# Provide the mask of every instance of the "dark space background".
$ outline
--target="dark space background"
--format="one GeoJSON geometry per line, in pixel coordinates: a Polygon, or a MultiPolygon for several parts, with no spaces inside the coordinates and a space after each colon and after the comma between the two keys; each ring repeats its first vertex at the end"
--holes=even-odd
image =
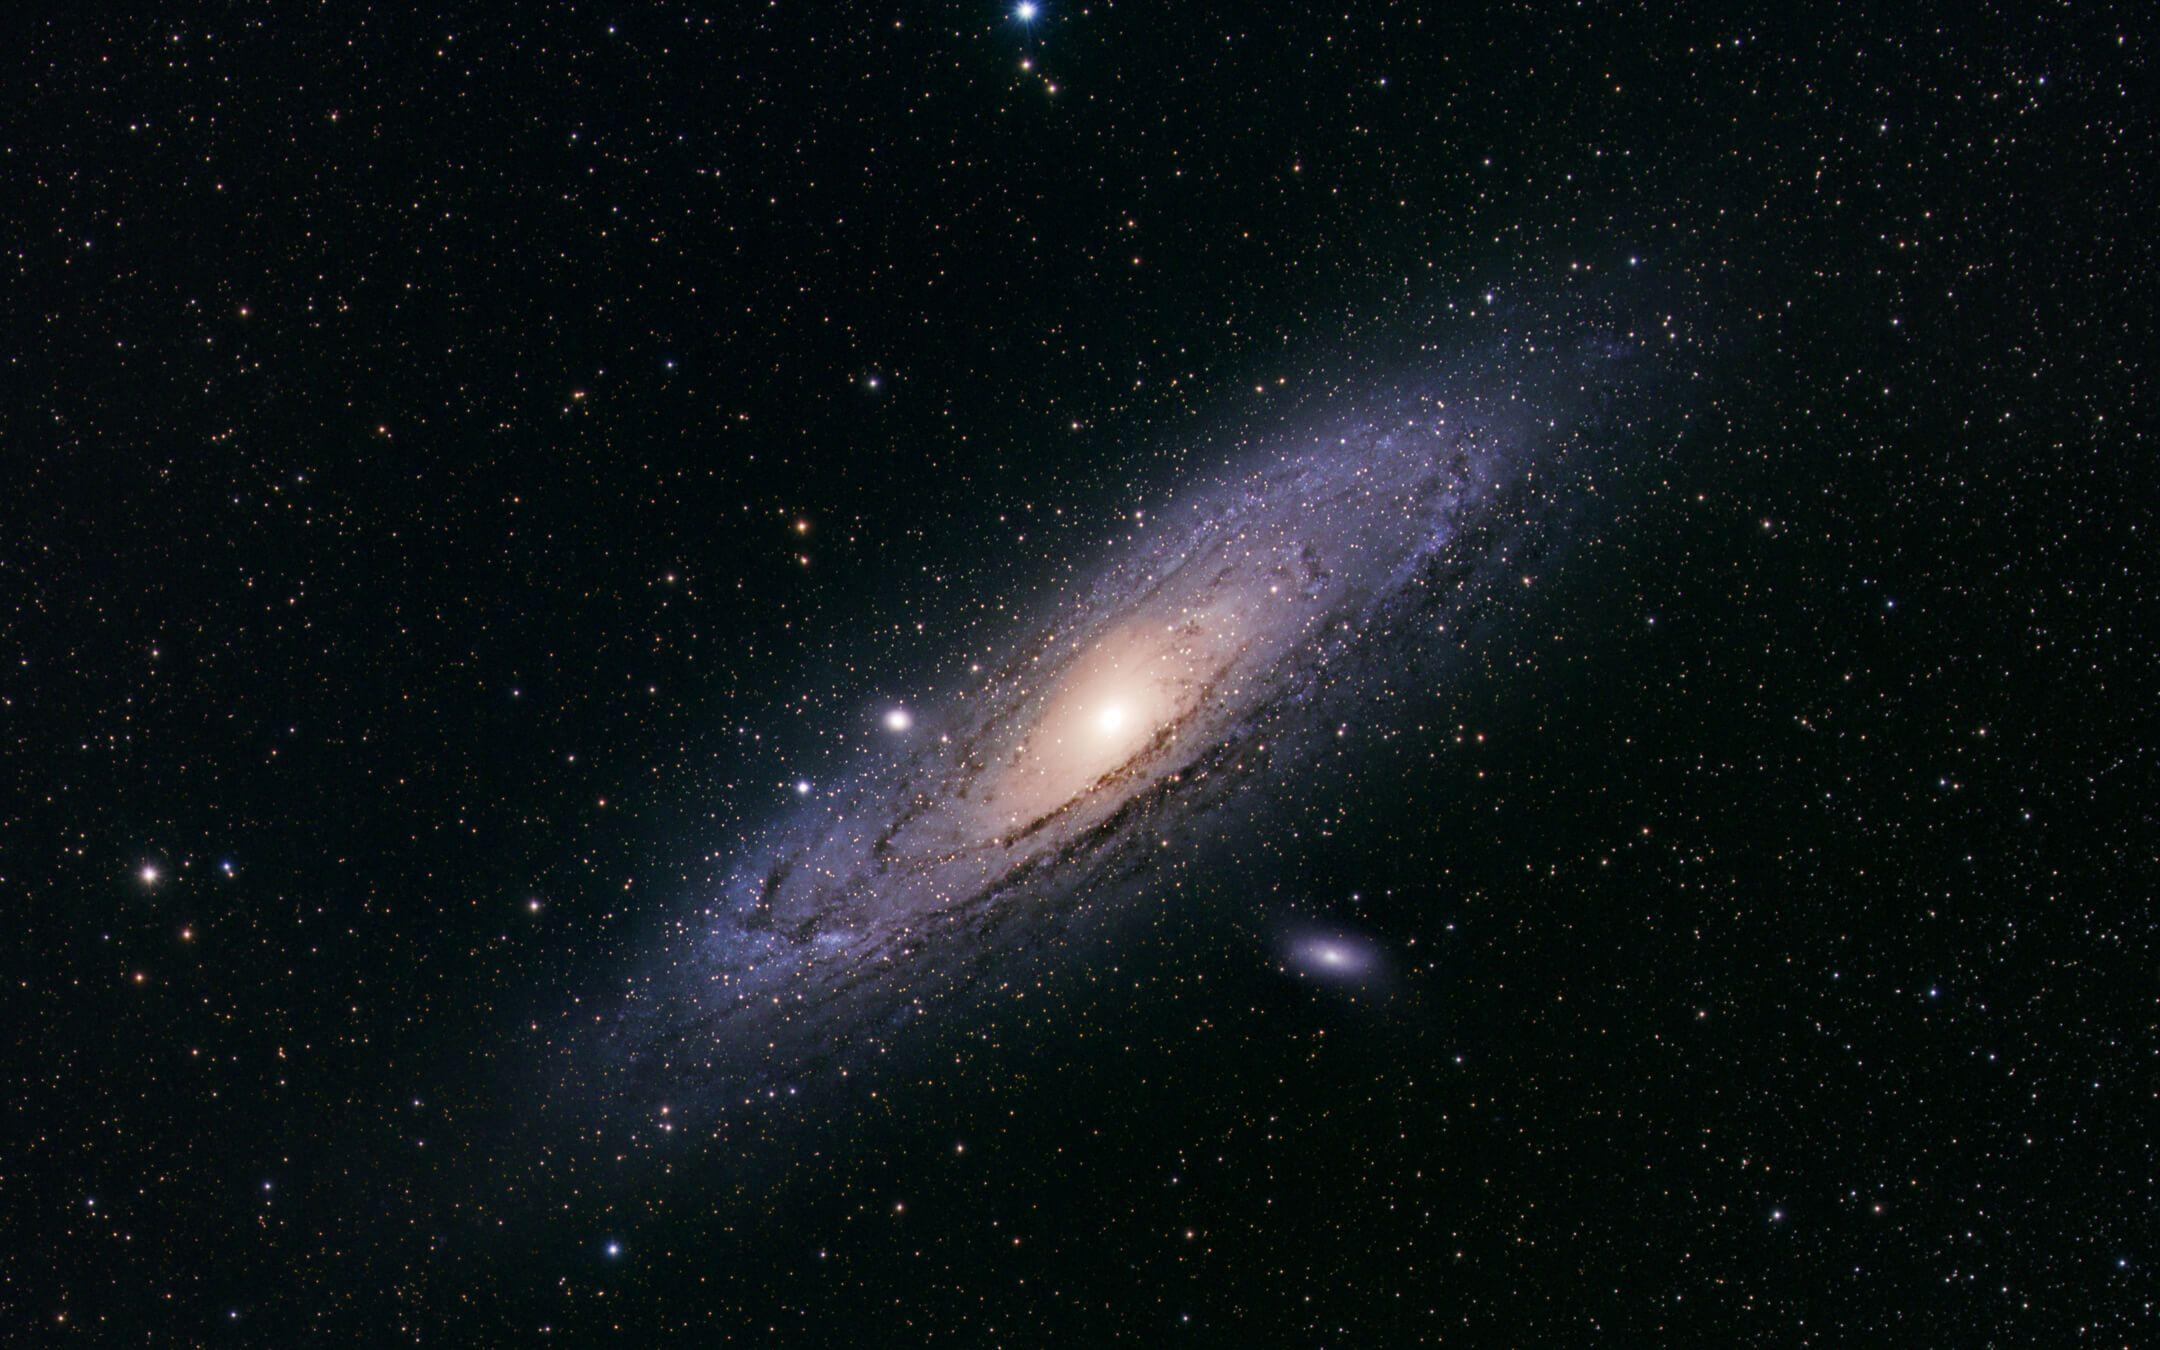
{"type": "Polygon", "coordinates": [[[998,5],[490,7],[417,19],[400,6],[248,6],[151,17],[24,11],[11,38],[0,159],[9,339],[0,412],[0,887],[10,927],[0,1154],[0,1320],[21,1343],[792,1342],[835,1344],[2143,1344],[2156,1336],[2152,400],[2155,162],[2151,15],[2137,6],[1168,6],[1049,2],[1031,24],[998,5]],[[1400,353],[1559,309],[1591,279],[1613,295],[1687,293],[1717,352],[1689,390],[1688,434],[1616,446],[1606,498],[1549,573],[1480,624],[1474,654],[1354,755],[1287,783],[1240,869],[1180,868],[1110,953],[1048,967],[1036,1015],[941,1022],[874,1100],[773,1112],[751,1144],[549,1134],[533,1066],[646,965],[715,862],[750,844],[800,774],[838,771],[906,676],[1103,555],[1123,513],[1279,426],[1315,383],[1396,376],[1400,353]],[[1267,934],[1285,911],[1359,924],[1394,953],[1387,989],[1326,991],[1285,975],[1267,934]]]}

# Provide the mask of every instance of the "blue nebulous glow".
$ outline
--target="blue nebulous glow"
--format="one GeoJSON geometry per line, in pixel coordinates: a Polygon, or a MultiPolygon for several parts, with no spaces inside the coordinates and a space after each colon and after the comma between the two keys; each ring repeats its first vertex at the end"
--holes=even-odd
{"type": "MultiPolygon", "coordinates": [[[[648,1081],[657,1100],[681,1101],[701,1084],[735,1102],[876,1062],[916,1025],[995,995],[1023,963],[1056,959],[1083,925],[1100,933],[1170,889],[1157,883],[1205,849],[1234,842],[1291,803],[1352,722],[1423,716],[1404,691],[1441,686],[1470,621],[1494,623],[1520,603],[1522,569],[1545,525],[1594,493],[1583,485],[1598,469],[1632,345],[1595,330],[1570,339],[1511,333],[1505,345],[1453,372],[1329,394],[1295,426],[1247,432],[1213,475],[1196,474],[1108,557],[1068,560],[1073,582],[1044,595],[1001,597],[1010,628],[956,640],[952,680],[877,709],[883,732],[852,767],[840,765],[725,852],[710,886],[671,921],[616,1015],[594,1024],[608,1048],[578,1055],[618,1098],[648,1081]]],[[[1365,988],[1387,977],[1386,948],[1374,940],[1314,926],[1281,933],[1276,955],[1285,970],[1313,980],[1365,988]]]]}
{"type": "Polygon", "coordinates": [[[1382,963],[1379,948],[1367,939],[1336,932],[1307,932],[1292,936],[1285,945],[1285,957],[1290,969],[1301,975],[1329,982],[1352,982],[1365,980],[1379,973],[1382,963]]]}

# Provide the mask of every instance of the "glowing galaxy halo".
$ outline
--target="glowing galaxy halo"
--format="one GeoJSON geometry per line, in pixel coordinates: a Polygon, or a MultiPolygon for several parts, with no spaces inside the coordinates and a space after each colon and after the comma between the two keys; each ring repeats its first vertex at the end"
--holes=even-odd
{"type": "MultiPolygon", "coordinates": [[[[1541,522],[1563,510],[1614,435],[1611,392],[1629,384],[1631,345],[1596,335],[1515,352],[1454,379],[1388,385],[1332,402],[1299,433],[1248,441],[1213,480],[1194,484],[1086,581],[1043,598],[958,695],[886,704],[882,747],[851,771],[829,775],[731,858],[711,890],[655,940],[665,958],[640,976],[581,1056],[605,1065],[617,1100],[643,1080],[679,1104],[709,1085],[719,1098],[802,1081],[888,1051],[912,1023],[993,984],[1003,962],[1052,942],[1077,919],[1115,913],[1167,850],[1236,827],[1218,808],[1243,800],[1248,821],[1384,686],[1436,670],[1458,641],[1450,628],[1469,605],[1507,595],[1541,522]]],[[[1364,939],[1313,932],[1289,937],[1282,959],[1311,979],[1353,984],[1384,972],[1381,949],[1364,939]]]]}
{"type": "Polygon", "coordinates": [[[1381,947],[1371,939],[1339,929],[1301,929],[1290,934],[1282,945],[1283,958],[1288,969],[1301,977],[1328,984],[1345,985],[1363,984],[1378,978],[1385,971],[1381,947]]]}

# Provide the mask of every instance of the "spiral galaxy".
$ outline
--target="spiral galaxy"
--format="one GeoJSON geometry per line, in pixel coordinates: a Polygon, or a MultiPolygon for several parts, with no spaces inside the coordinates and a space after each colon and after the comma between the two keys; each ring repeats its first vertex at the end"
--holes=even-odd
{"type": "MultiPolygon", "coordinates": [[[[1027,607],[1034,616],[963,691],[885,715],[896,753],[864,756],[856,771],[773,823],[661,945],[665,953],[606,1023],[609,1066],[678,1099],[697,1084],[756,1091],[895,1044],[907,1027],[995,976],[1007,954],[1055,942],[1063,924],[1115,912],[1164,858],[1199,840],[1234,836],[1379,689],[1441,674],[1457,616],[1551,539],[1569,501],[1594,489],[1597,458],[1627,421],[1612,411],[1638,371],[1633,344],[1602,337],[1520,348],[1450,380],[1428,379],[1334,400],[1304,428],[1250,441],[1213,481],[1189,489],[1088,580],[1027,607]]],[[[1336,961],[1292,959],[1327,976],[1374,969],[1381,957],[1354,939],[1338,940],[1336,961]]]]}

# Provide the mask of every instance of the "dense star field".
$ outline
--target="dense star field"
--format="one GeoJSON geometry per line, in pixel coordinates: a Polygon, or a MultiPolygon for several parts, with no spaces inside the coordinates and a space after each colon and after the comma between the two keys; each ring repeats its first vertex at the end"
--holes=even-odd
{"type": "Polygon", "coordinates": [[[523,10],[437,16],[352,5],[131,20],[87,11],[25,18],[1,140],[12,344],[0,421],[0,886],[13,926],[0,1139],[0,1340],[63,1344],[1574,1345],[2142,1344],[2159,1335],[2154,838],[2153,25],[2138,7],[1181,6],[1041,3],[523,10]]]}

